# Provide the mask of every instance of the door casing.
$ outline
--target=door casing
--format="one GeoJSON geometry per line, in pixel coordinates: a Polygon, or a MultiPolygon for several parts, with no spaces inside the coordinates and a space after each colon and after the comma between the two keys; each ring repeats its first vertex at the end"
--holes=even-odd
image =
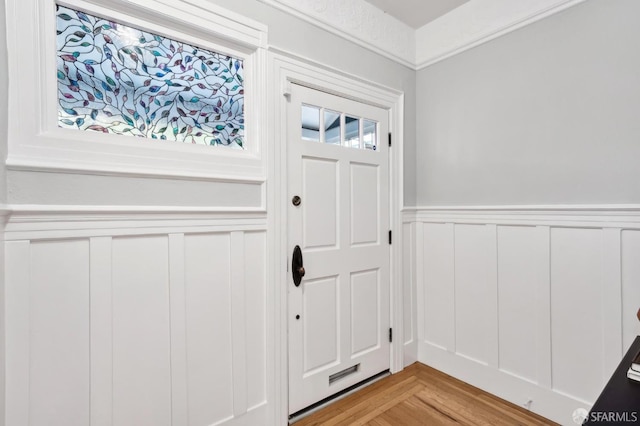
{"type": "Polygon", "coordinates": [[[274,386],[268,394],[273,395],[273,414],[274,424],[285,424],[288,420],[288,386],[287,285],[292,281],[287,267],[290,262],[287,239],[287,211],[288,207],[287,174],[287,103],[293,83],[387,109],[389,113],[389,128],[392,135],[392,145],[389,155],[390,219],[393,238],[390,253],[390,320],[393,333],[391,348],[390,371],[394,373],[402,370],[404,366],[402,255],[403,242],[402,233],[403,187],[403,142],[404,92],[381,86],[310,61],[302,61],[285,52],[271,51],[268,60],[272,84],[270,96],[273,102],[266,121],[273,124],[274,128],[270,130],[270,145],[272,149],[268,150],[268,182],[272,183],[266,190],[270,251],[269,256],[271,291],[267,303],[267,314],[271,316],[267,326],[268,362],[274,365],[274,377],[267,379],[274,386]]]}

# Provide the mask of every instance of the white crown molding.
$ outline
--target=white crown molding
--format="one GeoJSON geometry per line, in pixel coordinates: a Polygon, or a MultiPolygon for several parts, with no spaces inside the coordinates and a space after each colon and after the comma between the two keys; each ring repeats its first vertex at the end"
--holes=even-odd
{"type": "Polygon", "coordinates": [[[415,33],[414,29],[363,0],[259,0],[265,3],[275,7],[302,19],[325,30],[349,40],[361,46],[411,68],[415,68],[415,33]]]}
{"type": "Polygon", "coordinates": [[[420,28],[416,32],[416,68],[420,70],[435,63],[472,48],[581,3],[586,0],[528,0],[524,1],[502,0],[472,0],[420,28]]]}
{"type": "Polygon", "coordinates": [[[380,10],[363,0],[259,0],[265,3],[298,17],[310,23],[415,70],[419,70],[554,14],[581,3],[586,0],[472,0],[416,30],[380,10]]]}

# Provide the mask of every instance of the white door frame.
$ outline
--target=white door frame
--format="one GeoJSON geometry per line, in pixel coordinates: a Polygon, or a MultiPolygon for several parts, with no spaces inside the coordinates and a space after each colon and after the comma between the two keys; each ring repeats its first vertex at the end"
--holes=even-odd
{"type": "Polygon", "coordinates": [[[274,377],[267,377],[268,383],[273,383],[272,394],[274,398],[272,402],[274,425],[286,425],[288,420],[288,383],[287,286],[291,281],[287,268],[289,254],[287,250],[287,214],[288,206],[287,175],[287,107],[290,85],[294,83],[380,107],[389,110],[389,129],[393,136],[392,147],[389,154],[390,162],[390,219],[393,238],[390,253],[390,323],[393,330],[393,340],[391,348],[390,371],[395,373],[403,369],[404,334],[403,329],[402,241],[403,179],[403,153],[404,93],[307,60],[302,60],[296,56],[272,47],[269,53],[269,80],[274,85],[269,89],[272,102],[267,122],[274,124],[270,132],[268,156],[267,203],[270,256],[269,287],[266,311],[272,316],[273,328],[267,327],[267,346],[271,355],[267,361],[273,368],[267,367],[267,371],[273,371],[274,377]]]}

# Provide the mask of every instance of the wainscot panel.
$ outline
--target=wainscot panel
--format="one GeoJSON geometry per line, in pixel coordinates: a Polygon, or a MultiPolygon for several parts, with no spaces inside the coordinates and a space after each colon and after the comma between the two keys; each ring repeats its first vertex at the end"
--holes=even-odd
{"type": "Polygon", "coordinates": [[[258,211],[215,212],[197,211],[170,211],[146,212],[101,210],[76,212],[64,211],[15,212],[9,216],[4,243],[7,258],[6,283],[7,425],[63,424],[68,425],[242,425],[270,423],[267,400],[266,225],[266,214],[258,211]]]}
{"type": "Polygon", "coordinates": [[[635,206],[538,206],[419,208],[404,210],[404,226],[413,233],[412,244],[407,246],[405,256],[412,259],[418,303],[418,360],[562,424],[572,424],[572,412],[578,408],[590,408],[635,336],[640,334],[640,325],[635,316],[640,298],[640,269],[636,260],[640,253],[640,207],[635,206]]]}

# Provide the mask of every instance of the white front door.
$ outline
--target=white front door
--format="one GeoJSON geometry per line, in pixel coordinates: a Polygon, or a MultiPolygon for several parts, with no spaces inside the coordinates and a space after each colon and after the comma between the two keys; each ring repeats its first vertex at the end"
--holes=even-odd
{"type": "Polygon", "coordinates": [[[390,368],[389,320],[390,257],[389,244],[389,151],[387,141],[389,115],[387,110],[293,84],[288,114],[288,218],[289,275],[288,280],[289,370],[289,413],[292,414],[383,371],[390,368]],[[301,248],[305,272],[299,287],[293,283],[291,260],[295,245],[301,248]]]}

